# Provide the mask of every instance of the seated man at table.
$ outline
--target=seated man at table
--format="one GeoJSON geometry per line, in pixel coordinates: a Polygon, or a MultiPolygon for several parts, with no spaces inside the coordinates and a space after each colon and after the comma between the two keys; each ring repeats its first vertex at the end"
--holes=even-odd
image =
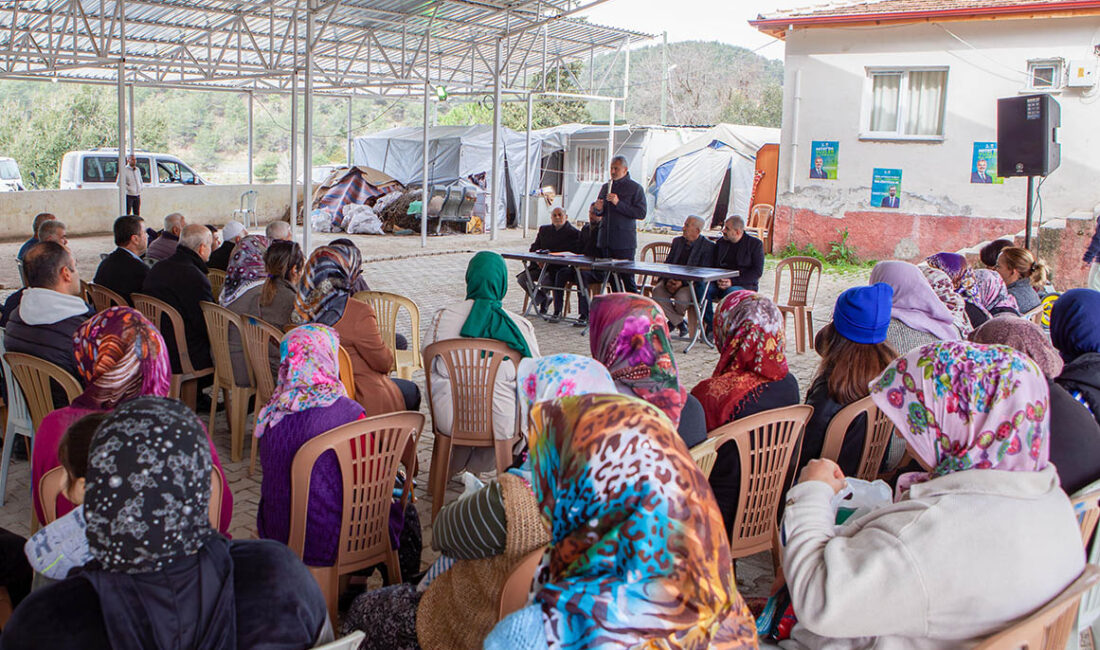
{"type": "MultiPolygon", "coordinates": [[[[603,256],[598,245],[598,239],[603,217],[596,211],[596,203],[590,203],[588,215],[589,222],[582,227],[574,252],[590,258],[598,258],[603,256]]],[[[585,269],[581,274],[584,285],[578,292],[578,300],[579,320],[574,323],[574,327],[584,327],[587,323],[589,312],[589,304],[586,290],[588,285],[603,283],[605,273],[585,269]]],[[[554,281],[557,286],[564,286],[565,281],[575,281],[576,276],[574,268],[569,267],[562,267],[554,281]]]]}
{"type": "Polygon", "coordinates": [[[733,279],[719,280],[711,287],[704,320],[709,328],[712,320],[713,303],[720,303],[725,296],[736,290],[745,290],[758,291],[759,281],[763,273],[764,263],[764,249],[761,241],[745,232],[745,223],[743,217],[734,215],[726,219],[723,229],[723,238],[717,242],[713,267],[739,271],[739,276],[733,279]]]}
{"type": "MultiPolygon", "coordinates": [[[[577,245],[580,233],[569,221],[563,208],[557,207],[551,213],[551,224],[540,227],[535,240],[530,247],[530,252],[573,252],[577,245]]],[[[542,289],[535,290],[528,283],[527,274],[521,272],[517,277],[519,284],[531,297],[540,314],[546,314],[550,299],[542,289]]],[[[558,265],[551,265],[545,270],[544,283],[553,286],[563,286],[556,283],[558,271],[565,267],[558,265]]],[[[560,319],[562,314],[563,294],[562,290],[554,290],[553,294],[554,312],[554,320],[560,319]]],[[[531,283],[537,283],[543,269],[537,264],[529,264],[528,269],[531,283]]]]}
{"type": "MultiPolygon", "coordinates": [[[[700,233],[705,223],[700,217],[692,215],[685,220],[681,236],[675,238],[672,242],[671,248],[664,261],[667,264],[703,267],[713,266],[716,245],[700,233]]],[[[653,298],[662,308],[668,320],[670,329],[675,327],[681,336],[687,336],[687,326],[685,318],[692,299],[691,294],[693,287],[680,280],[670,279],[658,280],[653,289],[653,298]]],[[[697,296],[701,299],[702,285],[696,284],[697,296]]]]}

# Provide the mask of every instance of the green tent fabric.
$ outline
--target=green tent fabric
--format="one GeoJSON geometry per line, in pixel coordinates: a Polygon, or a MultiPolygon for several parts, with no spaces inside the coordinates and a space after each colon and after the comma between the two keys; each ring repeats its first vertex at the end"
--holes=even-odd
{"type": "Polygon", "coordinates": [[[474,304],[460,332],[463,337],[494,339],[521,353],[523,357],[531,357],[532,353],[520,329],[503,308],[502,301],[506,293],[508,276],[506,263],[498,253],[487,251],[478,252],[471,260],[466,271],[467,300],[473,300],[474,304]]]}

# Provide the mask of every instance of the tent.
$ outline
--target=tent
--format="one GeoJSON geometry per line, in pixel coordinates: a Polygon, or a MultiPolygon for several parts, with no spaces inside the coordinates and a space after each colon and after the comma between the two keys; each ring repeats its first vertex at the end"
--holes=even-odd
{"type": "MultiPolygon", "coordinates": [[[[432,185],[443,185],[483,173],[488,176],[492,166],[492,127],[485,125],[469,126],[435,126],[429,128],[429,179],[432,185]]],[[[354,142],[353,158],[356,165],[363,165],[380,170],[406,185],[422,183],[423,131],[417,127],[398,127],[370,135],[357,137],[354,142]]],[[[515,197],[521,197],[527,193],[524,189],[535,186],[540,157],[539,141],[533,139],[530,164],[525,162],[525,135],[502,127],[501,157],[498,162],[505,174],[505,188],[515,197]]],[[[506,202],[508,191],[496,200],[501,218],[499,226],[504,227],[509,206],[506,202]]],[[[513,213],[519,211],[514,203],[510,206],[513,213]]]]}
{"type": "Polygon", "coordinates": [[[756,153],[765,144],[779,142],[780,130],[775,128],[720,124],[709,129],[693,140],[674,150],[658,161],[647,188],[648,200],[650,208],[647,220],[656,225],[681,228],[687,216],[697,215],[710,224],[721,198],[727,197],[728,213],[748,216],[753,186],[756,153]]]}
{"type": "Polygon", "coordinates": [[[334,224],[341,225],[345,222],[344,207],[353,204],[366,204],[370,199],[403,189],[402,185],[393,178],[375,169],[362,166],[335,168],[313,193],[310,214],[315,210],[322,209],[330,213],[334,224]]]}

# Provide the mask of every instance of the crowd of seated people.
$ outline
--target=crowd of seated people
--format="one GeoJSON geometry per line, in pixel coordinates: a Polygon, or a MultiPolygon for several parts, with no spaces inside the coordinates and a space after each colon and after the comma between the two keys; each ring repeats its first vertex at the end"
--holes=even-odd
{"type": "MultiPolygon", "coordinates": [[[[466,338],[493,339],[515,352],[519,364],[503,363],[492,388],[492,437],[515,441],[512,468],[442,508],[432,525],[432,545],[442,556],[421,576],[420,522],[414,504],[390,508],[388,531],[406,581],[343,601],[342,632],[367,631],[361,648],[552,648],[602,645],[748,648],[780,640],[788,648],[959,647],[1000,631],[1054,598],[1080,575],[1086,561],[1080,529],[1069,497],[1100,479],[1100,292],[1077,288],[1059,296],[1050,313],[1050,337],[1029,319],[999,266],[1018,268],[1011,245],[997,253],[997,270],[973,269],[963,256],[939,252],[918,264],[884,260],[872,270],[869,284],[844,290],[813,346],[822,359],[804,396],[787,362],[783,318],[773,301],[758,293],[757,249],[734,216],[715,245],[693,218],[670,251],[668,263],[745,268],[738,280],[713,288],[713,336],[720,358],[709,377],[689,383],[672,350],[669,324],[690,287],[657,284],[653,297],[609,292],[587,303],[591,355],[542,354],[531,322],[504,308],[510,273],[502,256],[485,250],[471,257],[465,273],[466,296],[433,314],[424,344],[466,338]],[[777,549],[792,629],[781,633],[770,618],[762,628],[736,589],[729,537],[747,468],[733,443],[722,446],[708,478],[694,462],[691,450],[729,423],[801,402],[813,406],[784,483],[777,549]],[[867,397],[897,430],[881,464],[894,498],[837,526],[837,496],[861,463],[867,419],[852,421],[835,459],[820,459],[829,425],[841,409],[867,397]],[[532,552],[542,554],[525,606],[500,620],[498,607],[506,579],[532,552]]],[[[193,411],[169,396],[174,340],[129,306],[94,312],[82,301],[75,261],[64,243],[43,238],[24,254],[29,287],[11,314],[4,342],[69,368],[84,390],[45,417],[34,438],[32,481],[60,466],[66,477],[54,520],[27,543],[23,566],[8,559],[17,541],[0,532],[0,570],[17,607],[0,638],[0,647],[165,647],[309,647],[333,638],[325,600],[307,568],[333,564],[341,532],[344,483],[335,454],[324,454],[311,469],[304,551],[299,558],[287,548],[291,517],[291,466],[301,446],[335,428],[368,417],[421,408],[418,384],[393,377],[394,357],[371,306],[354,295],[367,289],[361,251],[348,239],[335,240],[306,254],[277,227],[261,235],[227,227],[226,278],[218,297],[206,276],[214,238],[203,224],[183,224],[169,253],[149,269],[139,291],[159,297],[181,312],[192,365],[209,368],[209,343],[200,305],[205,300],[286,329],[272,365],[278,380],[269,401],[255,406],[262,476],[254,542],[226,539],[234,502],[210,435],[193,411]],[[349,395],[340,376],[341,347],[350,357],[356,390],[349,395]],[[213,474],[223,487],[220,512],[209,512],[213,474]]],[[[447,436],[454,426],[452,376],[438,358],[425,371],[435,434],[447,436]]],[[[140,218],[116,222],[115,251],[100,264],[105,277],[140,257],[146,241],[140,218]]],[[[450,473],[494,469],[493,448],[457,447],[450,473]]],[[[546,237],[569,236],[569,252],[589,245],[560,214],[546,237]]],[[[230,341],[237,381],[248,381],[239,337],[230,341]]],[[[43,524],[46,511],[36,490],[33,509],[43,524]]],[[[536,303],[558,307],[553,294],[536,303]]]]}

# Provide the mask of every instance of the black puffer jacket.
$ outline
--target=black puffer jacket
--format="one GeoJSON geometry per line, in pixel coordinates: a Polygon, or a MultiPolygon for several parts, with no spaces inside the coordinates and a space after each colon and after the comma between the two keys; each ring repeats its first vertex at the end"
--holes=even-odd
{"type": "Polygon", "coordinates": [[[1075,398],[1087,406],[1099,423],[1100,421],[1100,353],[1085,353],[1065,364],[1061,373],[1054,381],[1061,386],[1075,398]]]}
{"type": "MultiPolygon", "coordinates": [[[[179,312],[183,320],[185,337],[192,366],[197,370],[212,367],[209,339],[200,305],[202,301],[214,302],[210,283],[207,277],[207,266],[197,253],[184,246],[179,246],[174,254],[154,265],[147,276],[143,286],[143,293],[165,301],[179,312]]],[[[180,372],[179,358],[174,336],[170,324],[164,323],[161,330],[168,348],[173,373],[180,372]]]]}

